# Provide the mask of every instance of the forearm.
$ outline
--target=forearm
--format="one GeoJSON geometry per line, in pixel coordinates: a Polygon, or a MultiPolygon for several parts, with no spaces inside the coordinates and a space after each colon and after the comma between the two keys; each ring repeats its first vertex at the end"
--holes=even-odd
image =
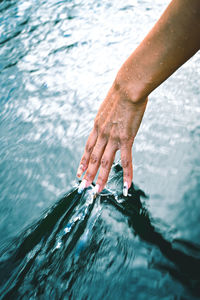
{"type": "Polygon", "coordinates": [[[121,67],[114,82],[102,104],[96,116],[93,129],[88,139],[80,164],[77,175],[80,177],[85,170],[86,172],[79,189],[79,193],[93,181],[100,166],[96,187],[96,193],[101,192],[105,185],[115,156],[116,151],[120,149],[121,155],[121,163],[123,168],[124,196],[127,196],[128,190],[131,184],[133,175],[132,164],[132,145],[142,119],[145,109],[148,95],[194,54],[200,49],[200,0],[173,0],[163,14],[159,20],[143,41],[121,67]]]}
{"type": "Polygon", "coordinates": [[[147,96],[166,79],[200,49],[200,0],[173,0],[153,28],[142,42],[125,62],[119,71],[115,81],[117,88],[125,91],[128,97],[135,101],[145,98],[147,96]]]}

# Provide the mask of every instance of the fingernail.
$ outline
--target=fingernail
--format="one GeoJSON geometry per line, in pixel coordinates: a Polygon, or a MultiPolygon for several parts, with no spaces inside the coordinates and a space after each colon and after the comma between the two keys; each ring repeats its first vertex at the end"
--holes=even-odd
{"type": "Polygon", "coordinates": [[[94,188],[94,193],[95,195],[99,193],[100,186],[101,185],[97,184],[96,185],[94,188]]]}
{"type": "Polygon", "coordinates": [[[85,188],[87,183],[87,180],[83,179],[79,186],[78,190],[78,194],[81,194],[85,188]]]}
{"type": "Polygon", "coordinates": [[[128,183],[126,182],[124,182],[123,190],[123,194],[126,198],[128,194],[128,183]]]}
{"type": "Polygon", "coordinates": [[[83,173],[84,168],[85,167],[81,164],[78,169],[77,173],[77,177],[79,177],[80,178],[83,173]]]}

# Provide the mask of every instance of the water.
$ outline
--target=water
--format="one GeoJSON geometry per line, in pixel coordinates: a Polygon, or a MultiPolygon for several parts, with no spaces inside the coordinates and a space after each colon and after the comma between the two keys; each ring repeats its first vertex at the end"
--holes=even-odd
{"type": "Polygon", "coordinates": [[[0,231],[1,241],[0,252],[1,296],[13,299],[90,299],[122,299],[198,299],[200,295],[199,287],[200,231],[200,203],[199,199],[200,185],[200,161],[199,156],[200,134],[200,54],[197,54],[151,95],[145,116],[133,148],[134,180],[136,191],[132,190],[130,199],[124,202],[117,184],[121,177],[121,170],[114,174],[104,194],[94,200],[89,189],[81,198],[77,195],[75,173],[99,105],[105,96],[120,66],[145,35],[170,1],[101,1],[51,1],[0,1],[0,161],[0,231]]]}
{"type": "Polygon", "coordinates": [[[34,225],[26,230],[9,248],[5,250],[2,256],[0,268],[1,274],[1,281],[4,287],[1,291],[3,299],[110,299],[114,297],[118,299],[147,299],[174,299],[175,294],[178,300],[182,294],[190,299],[190,290],[193,295],[200,295],[199,285],[200,281],[200,259],[199,255],[200,247],[185,241],[177,240],[172,243],[164,237],[152,223],[145,205],[146,194],[133,185],[126,200],[121,194],[122,182],[122,170],[119,165],[115,165],[112,172],[112,176],[107,189],[95,199],[91,187],[80,196],[75,188],[62,199],[34,225]]]}

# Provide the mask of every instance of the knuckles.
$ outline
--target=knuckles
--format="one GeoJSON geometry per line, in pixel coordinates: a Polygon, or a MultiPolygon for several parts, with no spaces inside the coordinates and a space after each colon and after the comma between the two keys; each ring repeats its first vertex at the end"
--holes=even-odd
{"type": "Polygon", "coordinates": [[[93,148],[93,146],[88,143],[87,142],[86,146],[85,150],[86,148],[86,152],[90,154],[92,152],[93,148]]]}
{"type": "Polygon", "coordinates": [[[85,167],[87,162],[86,158],[83,156],[80,163],[81,164],[85,167]]]}
{"type": "Polygon", "coordinates": [[[125,145],[125,147],[128,143],[129,145],[130,139],[129,137],[125,135],[121,135],[120,138],[120,143],[121,145],[125,145]]]}
{"type": "Polygon", "coordinates": [[[108,169],[109,165],[109,160],[106,158],[102,158],[101,161],[101,167],[107,169],[108,169]]]}
{"type": "Polygon", "coordinates": [[[102,187],[106,184],[106,179],[102,177],[98,177],[98,179],[97,183],[102,187]]]}
{"type": "Polygon", "coordinates": [[[123,172],[123,177],[127,179],[132,177],[130,172],[123,172]]]}
{"type": "Polygon", "coordinates": [[[94,120],[94,128],[93,128],[95,132],[96,130],[98,133],[99,126],[99,122],[97,118],[94,120]]]}
{"type": "Polygon", "coordinates": [[[97,163],[98,159],[97,155],[93,153],[92,152],[90,159],[90,163],[93,164],[97,163]]]}
{"type": "Polygon", "coordinates": [[[107,127],[102,127],[100,128],[99,129],[99,136],[103,139],[108,139],[109,133],[107,129],[105,128],[107,127]]]}
{"type": "Polygon", "coordinates": [[[117,145],[117,147],[118,147],[120,139],[118,135],[117,134],[113,134],[113,132],[110,136],[110,139],[113,145],[117,145]]]}
{"type": "Polygon", "coordinates": [[[122,161],[121,162],[122,168],[128,168],[130,165],[130,161],[128,159],[124,158],[120,160],[122,161]]]}
{"type": "Polygon", "coordinates": [[[85,176],[86,180],[88,181],[92,181],[94,178],[95,176],[96,175],[88,171],[85,176]]]}

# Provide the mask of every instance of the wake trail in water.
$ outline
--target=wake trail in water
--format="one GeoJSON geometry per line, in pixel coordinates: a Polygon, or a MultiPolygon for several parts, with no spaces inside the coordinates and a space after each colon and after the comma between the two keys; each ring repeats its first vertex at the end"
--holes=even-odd
{"type": "MultiPolygon", "coordinates": [[[[194,298],[200,295],[200,258],[186,254],[186,252],[175,248],[173,243],[169,242],[152,224],[148,211],[145,206],[146,195],[132,184],[128,197],[124,198],[122,194],[122,168],[118,164],[113,167],[107,190],[95,197],[91,186],[79,196],[76,188],[71,191],[57,203],[35,224],[29,228],[12,242],[0,255],[0,280],[1,284],[0,291],[0,299],[37,299],[41,297],[55,299],[99,299],[125,296],[125,299],[130,299],[134,293],[139,293],[141,279],[138,279],[138,285],[133,288],[132,284],[137,273],[137,257],[144,261],[150,259],[143,254],[144,249],[141,243],[145,243],[145,250],[150,248],[160,252],[161,257],[159,261],[156,255],[152,255],[149,264],[150,271],[146,267],[143,271],[145,276],[153,270],[167,273],[185,286],[194,298]],[[129,287],[126,286],[131,283],[129,287]]],[[[194,253],[199,253],[199,246],[187,244],[187,248],[191,248],[194,253]]]]}

